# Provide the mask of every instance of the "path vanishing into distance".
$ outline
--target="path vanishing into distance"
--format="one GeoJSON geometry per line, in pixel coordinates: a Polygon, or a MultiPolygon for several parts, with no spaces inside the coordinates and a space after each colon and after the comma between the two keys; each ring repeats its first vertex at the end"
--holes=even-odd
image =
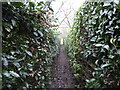
{"type": "Polygon", "coordinates": [[[74,80],[74,76],[73,78],[72,72],[70,66],[69,60],[66,53],[65,54],[65,49],[63,45],[60,47],[60,49],[59,54],[57,58],[54,62],[54,64],[52,68],[52,79],[51,86],[49,87],[54,88],[74,88],[75,81],[74,80]]]}

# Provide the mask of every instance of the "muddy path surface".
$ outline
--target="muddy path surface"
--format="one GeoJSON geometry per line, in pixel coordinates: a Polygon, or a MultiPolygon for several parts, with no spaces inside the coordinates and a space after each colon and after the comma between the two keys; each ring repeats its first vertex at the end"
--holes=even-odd
{"type": "Polygon", "coordinates": [[[52,78],[50,88],[74,88],[74,82],[75,84],[74,79],[74,78],[72,74],[71,67],[70,69],[70,64],[67,56],[65,52],[64,46],[61,46],[60,49],[59,55],[58,56],[54,62],[54,64],[52,68],[52,78]]]}

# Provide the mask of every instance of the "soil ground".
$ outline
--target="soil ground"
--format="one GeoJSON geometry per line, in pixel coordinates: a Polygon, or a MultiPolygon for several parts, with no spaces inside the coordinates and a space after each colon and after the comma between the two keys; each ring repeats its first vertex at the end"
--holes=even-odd
{"type": "Polygon", "coordinates": [[[72,71],[70,67],[69,59],[66,54],[65,51],[63,44],[60,48],[60,51],[58,56],[54,62],[54,64],[52,68],[52,75],[51,86],[49,87],[54,88],[74,88],[74,82],[75,84],[74,79],[74,78],[72,74],[72,71]]]}

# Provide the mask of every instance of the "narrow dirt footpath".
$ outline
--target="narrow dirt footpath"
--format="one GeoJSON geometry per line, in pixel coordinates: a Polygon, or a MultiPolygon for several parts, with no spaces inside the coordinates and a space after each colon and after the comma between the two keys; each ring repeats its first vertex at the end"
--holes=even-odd
{"type": "Polygon", "coordinates": [[[71,69],[70,70],[70,66],[69,63],[68,58],[64,50],[64,46],[61,46],[60,51],[58,57],[55,61],[52,69],[53,70],[52,73],[52,79],[51,86],[49,87],[54,88],[74,88],[74,81],[71,69]]]}

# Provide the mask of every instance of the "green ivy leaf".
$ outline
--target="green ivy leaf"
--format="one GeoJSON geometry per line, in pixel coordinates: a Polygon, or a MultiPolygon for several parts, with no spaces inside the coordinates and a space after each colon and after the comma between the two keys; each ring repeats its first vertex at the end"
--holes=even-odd
{"type": "Polygon", "coordinates": [[[35,5],[35,3],[33,2],[29,2],[29,6],[32,7],[36,6],[35,5]]]}
{"type": "Polygon", "coordinates": [[[17,73],[13,71],[9,71],[12,76],[16,77],[20,77],[18,73],[17,75],[17,73]]]}
{"type": "Polygon", "coordinates": [[[3,64],[4,66],[8,66],[8,62],[6,58],[2,58],[3,64]]]}
{"type": "Polygon", "coordinates": [[[39,29],[38,32],[41,36],[42,38],[43,36],[43,34],[39,29]]]}
{"type": "Polygon", "coordinates": [[[96,47],[102,47],[104,45],[102,44],[95,44],[96,47]]]}
{"type": "Polygon", "coordinates": [[[4,28],[9,32],[11,32],[11,29],[9,28],[4,28]]]}
{"type": "Polygon", "coordinates": [[[45,76],[42,76],[42,80],[46,79],[45,78],[45,76]]]}
{"type": "Polygon", "coordinates": [[[106,49],[109,50],[109,45],[105,45],[105,46],[102,47],[106,49]]]}
{"type": "Polygon", "coordinates": [[[13,26],[15,26],[16,25],[16,21],[15,20],[11,20],[13,26]]]}
{"type": "Polygon", "coordinates": [[[7,71],[6,71],[2,74],[5,75],[6,77],[10,77],[10,73],[7,71]]]}
{"type": "Polygon", "coordinates": [[[38,36],[38,33],[36,32],[33,33],[35,34],[33,35],[38,36]]]}
{"type": "Polygon", "coordinates": [[[45,3],[42,1],[40,2],[39,2],[37,6],[40,6],[45,3]]]}
{"type": "Polygon", "coordinates": [[[104,2],[104,6],[103,4],[104,7],[112,5],[108,2],[104,2]]]}
{"type": "Polygon", "coordinates": [[[117,52],[120,56],[120,49],[118,49],[117,52]]]}
{"type": "Polygon", "coordinates": [[[17,62],[12,63],[18,68],[20,67],[20,64],[17,62]]]}
{"type": "Polygon", "coordinates": [[[101,65],[101,67],[102,69],[111,65],[112,64],[105,64],[101,65]]]}
{"type": "Polygon", "coordinates": [[[55,11],[51,8],[48,8],[53,12],[55,11]]]}
{"type": "Polygon", "coordinates": [[[25,51],[28,55],[32,57],[32,53],[29,51],[25,50],[25,51]]]}
{"type": "Polygon", "coordinates": [[[24,5],[23,4],[22,2],[12,2],[11,4],[15,6],[15,7],[19,7],[24,5]]]}

